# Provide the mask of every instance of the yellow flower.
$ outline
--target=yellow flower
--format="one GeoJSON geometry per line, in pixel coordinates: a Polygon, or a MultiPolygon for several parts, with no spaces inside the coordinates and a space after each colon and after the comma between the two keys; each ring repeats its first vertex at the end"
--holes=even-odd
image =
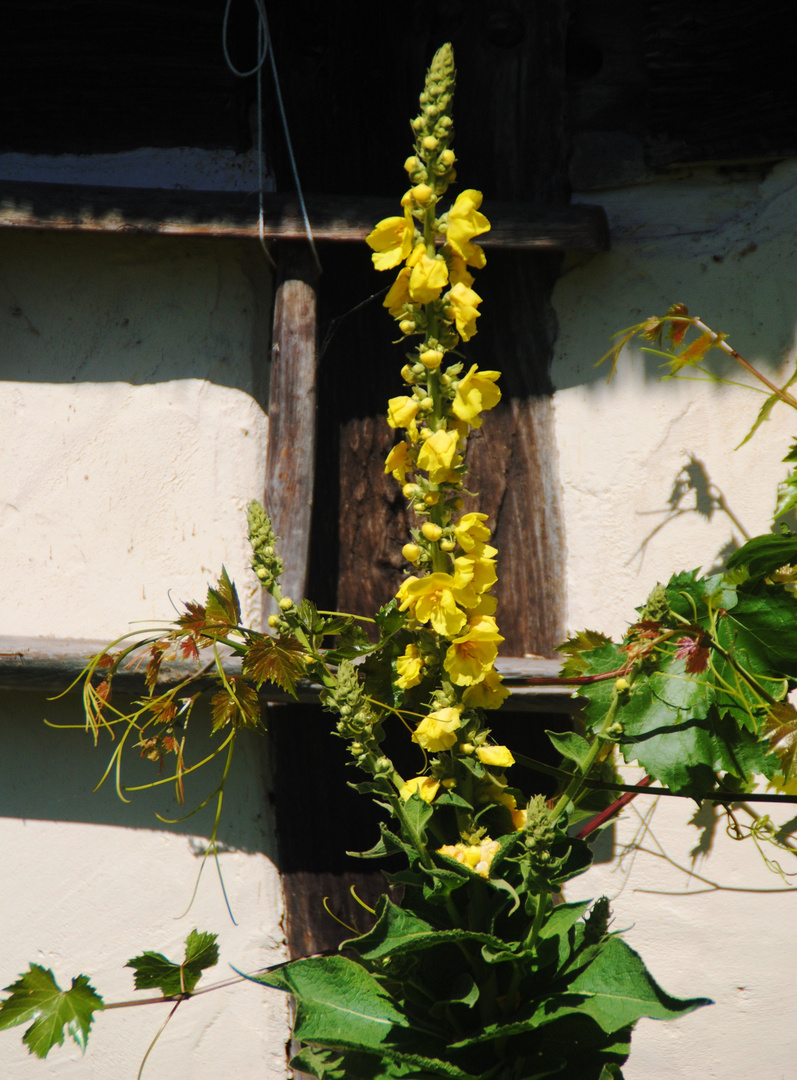
{"type": "Polygon", "coordinates": [[[502,684],[502,677],[494,668],[486,673],[483,680],[467,689],[463,695],[463,701],[468,707],[487,709],[499,709],[510,693],[502,684]]]}
{"type": "Polygon", "coordinates": [[[488,219],[479,212],[483,197],[481,192],[471,189],[461,191],[447,216],[447,240],[456,253],[462,257],[468,265],[478,268],[485,266],[486,258],[481,247],[470,242],[474,236],[489,231],[491,227],[488,219]]]}
{"type": "Polygon", "coordinates": [[[440,483],[451,480],[451,468],[459,462],[457,454],[458,435],[456,431],[447,431],[440,429],[425,440],[418,453],[418,467],[428,473],[432,483],[440,483]]]}
{"type": "Polygon", "coordinates": [[[415,420],[419,407],[419,403],[417,399],[404,396],[398,396],[388,400],[388,413],[387,422],[391,428],[407,428],[410,432],[414,442],[417,437],[417,429],[415,420]]]}
{"type": "Polygon", "coordinates": [[[484,556],[474,551],[455,559],[455,574],[459,575],[462,582],[461,591],[458,597],[460,603],[469,608],[474,608],[479,604],[481,595],[490,589],[497,582],[497,574],[495,568],[495,560],[489,556],[496,553],[494,548],[484,545],[484,556]]]}
{"type": "Polygon", "coordinates": [[[412,778],[408,781],[400,788],[399,793],[400,797],[406,802],[413,794],[417,794],[424,802],[431,803],[434,799],[440,786],[440,782],[429,776],[420,776],[412,778]]]}
{"type": "MultiPolygon", "coordinates": [[[[482,615],[470,619],[468,628],[464,634],[454,639],[446,654],[444,667],[455,685],[466,686],[479,682],[493,666],[497,653],[497,644],[505,639],[499,633],[494,617],[482,615]]],[[[476,751],[481,761],[481,750],[476,751]]]]}
{"type": "Polygon", "coordinates": [[[492,859],[499,849],[499,842],[486,838],[480,845],[471,845],[460,843],[453,845],[445,845],[438,849],[438,853],[449,857],[470,868],[484,878],[489,878],[489,869],[492,859]]]}
{"type": "Polygon", "coordinates": [[[490,539],[490,529],[484,524],[488,519],[488,515],[480,513],[471,512],[462,516],[453,528],[457,542],[464,551],[469,552],[478,544],[482,544],[490,539]]]}
{"type": "Polygon", "coordinates": [[[398,677],[395,683],[402,689],[408,689],[418,684],[422,679],[423,661],[419,650],[416,645],[409,644],[406,648],[404,654],[396,660],[396,666],[398,677]]]}
{"type": "Polygon", "coordinates": [[[373,249],[372,260],[376,270],[385,270],[393,268],[406,259],[411,253],[415,230],[410,208],[407,206],[403,217],[389,217],[380,221],[366,238],[366,243],[373,249]]]}
{"type": "Polygon", "coordinates": [[[448,268],[442,255],[437,255],[431,259],[427,253],[425,243],[417,244],[407,262],[407,266],[412,268],[409,283],[409,295],[411,300],[416,303],[426,304],[432,302],[438,298],[442,290],[448,282],[448,268]]]}
{"type": "Polygon", "coordinates": [[[500,377],[500,371],[479,371],[475,363],[465,377],[459,382],[452,405],[452,410],[459,419],[466,421],[476,428],[480,427],[482,422],[479,415],[482,411],[493,408],[501,399],[501,393],[495,383],[500,377]]]}
{"type": "Polygon", "coordinates": [[[405,442],[400,442],[393,447],[386,458],[384,473],[391,473],[395,480],[403,486],[406,482],[406,474],[416,466],[413,459],[408,457],[409,451],[409,445],[405,442]]]}
{"type": "Polygon", "coordinates": [[[456,731],[461,727],[460,710],[455,707],[444,707],[429,714],[419,723],[411,739],[416,742],[425,750],[432,753],[450,749],[457,741],[456,731]]]}
{"type": "Polygon", "coordinates": [[[448,258],[449,266],[449,279],[452,285],[461,283],[470,288],[473,284],[475,279],[471,273],[467,270],[465,260],[459,255],[452,251],[448,258]]]}
{"type": "Polygon", "coordinates": [[[401,270],[383,302],[383,306],[387,308],[392,316],[397,319],[403,317],[405,305],[409,302],[409,281],[412,271],[409,267],[404,266],[401,270]]]}
{"type": "Polygon", "coordinates": [[[459,590],[457,580],[449,574],[437,572],[421,578],[410,575],[400,586],[396,594],[400,602],[400,610],[404,611],[409,609],[413,618],[422,623],[429,621],[435,631],[445,636],[452,637],[459,632],[467,620],[465,613],[457,607],[456,594],[459,590]]]}
{"type": "Polygon", "coordinates": [[[493,767],[506,768],[514,764],[515,760],[509,749],[505,746],[501,745],[490,745],[478,747],[476,751],[477,756],[482,764],[493,767]]]}
{"type": "Polygon", "coordinates": [[[452,286],[445,298],[448,306],[446,317],[455,322],[457,331],[465,342],[477,333],[475,321],[479,316],[477,308],[483,299],[461,280],[452,286]]]}

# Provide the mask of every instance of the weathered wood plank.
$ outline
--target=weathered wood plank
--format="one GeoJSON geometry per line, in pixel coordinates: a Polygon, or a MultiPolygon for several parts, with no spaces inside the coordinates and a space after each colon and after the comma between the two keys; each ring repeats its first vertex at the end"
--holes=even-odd
{"type": "MultiPolygon", "coordinates": [[[[138,232],[147,234],[258,238],[258,193],[133,189],[0,181],[0,228],[24,228],[42,230],[138,232]]],[[[487,248],[538,249],[591,252],[606,251],[609,243],[606,216],[601,207],[591,205],[554,207],[521,203],[491,203],[492,231],[481,240],[487,248]]],[[[378,220],[397,213],[397,201],[385,198],[353,198],[337,195],[309,195],[306,201],[313,235],[318,241],[362,242],[378,220]]],[[[264,195],[264,236],[270,240],[304,240],[307,234],[296,196],[268,193],[264,195]]]]}
{"type": "Polygon", "coordinates": [[[281,582],[283,594],[299,602],[306,594],[315,473],[316,421],[316,268],[308,244],[281,243],[277,249],[278,275],[274,312],[269,402],[269,439],[267,463],[265,501],[280,543],[279,550],[286,567],[281,582]]]}

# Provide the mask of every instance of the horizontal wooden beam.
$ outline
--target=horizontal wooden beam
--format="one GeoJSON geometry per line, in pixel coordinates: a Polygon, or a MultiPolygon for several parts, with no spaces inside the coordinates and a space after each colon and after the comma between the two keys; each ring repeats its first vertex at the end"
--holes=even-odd
{"type": "MultiPolygon", "coordinates": [[[[0,690],[19,690],[60,693],[79,677],[92,657],[104,650],[107,644],[101,641],[0,636],[0,690]]],[[[554,678],[559,672],[560,661],[534,657],[499,657],[496,665],[512,695],[502,707],[509,711],[574,713],[582,703],[572,697],[572,688],[529,681],[554,678]]],[[[146,693],[144,675],[147,661],[145,652],[127,657],[114,678],[114,687],[119,693],[137,696],[146,693]]],[[[157,686],[161,693],[197,672],[197,664],[178,660],[167,661],[161,665],[157,686]]],[[[289,703],[295,700],[278,687],[268,684],[262,688],[262,697],[270,703],[289,703]]],[[[305,681],[298,686],[298,699],[304,703],[318,703],[320,687],[305,681]]],[[[241,671],[240,659],[234,655],[225,655],[221,661],[227,675],[239,675],[241,671]]]]}
{"type": "MultiPolygon", "coordinates": [[[[163,235],[258,238],[258,193],[120,188],[0,180],[0,227],[62,231],[125,232],[163,235]]],[[[491,203],[486,209],[493,227],[479,242],[488,248],[600,252],[609,249],[608,223],[602,207],[591,205],[549,206],[521,203],[491,203]]],[[[317,241],[362,242],[378,220],[402,212],[397,199],[309,195],[306,200],[313,235],[317,241]]],[[[302,240],[307,235],[296,196],[270,193],[264,195],[264,237],[269,240],[302,240]]]]}

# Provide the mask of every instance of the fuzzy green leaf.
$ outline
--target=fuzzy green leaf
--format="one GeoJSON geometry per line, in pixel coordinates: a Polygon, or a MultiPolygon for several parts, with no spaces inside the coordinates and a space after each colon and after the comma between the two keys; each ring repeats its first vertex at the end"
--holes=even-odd
{"type": "Polygon", "coordinates": [[[679,1017],[713,1002],[706,998],[678,999],[665,993],[652,978],[638,954],[617,936],[611,936],[595,959],[568,987],[568,992],[585,994],[585,1001],[578,1007],[580,1011],[592,1017],[606,1033],[612,1034],[636,1023],[642,1017],[665,1020],[679,1017]]]}
{"type": "Polygon", "coordinates": [[[170,997],[193,992],[203,970],[216,965],[218,961],[218,948],[216,944],[216,934],[192,930],[186,941],[185,960],[180,964],[169,961],[163,954],[148,951],[128,961],[126,966],[134,969],[135,989],[160,989],[164,996],[170,997]]]}
{"type": "Polygon", "coordinates": [[[369,932],[357,938],[344,942],[342,946],[356,952],[366,960],[375,961],[394,955],[401,955],[423,951],[452,943],[470,941],[506,951],[509,944],[491,935],[457,929],[441,930],[408,911],[392,903],[386,896],[381,896],[377,904],[378,920],[369,932]]]}
{"type": "Polygon", "coordinates": [[[574,761],[579,767],[583,763],[590,749],[588,742],[575,732],[564,732],[558,733],[546,729],[546,734],[553,745],[564,758],[574,761]]]}
{"type": "Polygon", "coordinates": [[[23,1036],[23,1041],[34,1055],[43,1059],[54,1045],[62,1045],[66,1034],[85,1052],[94,1012],[104,1009],[103,999],[93,990],[86,976],[80,975],[73,979],[71,989],[62,992],[50,970],[31,963],[28,971],[6,989],[11,995],[0,1004],[0,1030],[34,1020],[23,1036]]]}

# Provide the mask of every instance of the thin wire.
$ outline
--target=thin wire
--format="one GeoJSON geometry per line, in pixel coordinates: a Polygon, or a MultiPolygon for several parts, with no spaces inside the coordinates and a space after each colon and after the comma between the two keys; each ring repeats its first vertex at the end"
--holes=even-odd
{"type": "Polygon", "coordinates": [[[262,101],[262,69],[268,57],[270,62],[279,112],[306,234],[318,271],[322,270],[320,259],[315,244],[299,176],[279,81],[264,0],[253,0],[258,14],[258,47],[256,64],[246,72],[237,68],[230,57],[228,46],[228,26],[232,0],[226,0],[223,21],[222,43],[225,60],[231,72],[242,79],[257,74],[257,128],[259,184],[259,233],[261,244],[270,262],[274,265],[274,261],[265,243],[263,195],[264,191],[262,101]]]}

